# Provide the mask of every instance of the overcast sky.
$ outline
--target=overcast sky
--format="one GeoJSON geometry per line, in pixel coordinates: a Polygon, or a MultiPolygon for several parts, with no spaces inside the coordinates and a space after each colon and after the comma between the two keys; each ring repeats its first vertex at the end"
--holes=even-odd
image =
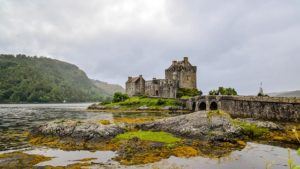
{"type": "Polygon", "coordinates": [[[266,92],[293,90],[300,89],[300,0],[294,0],[188,0],[67,0],[0,0],[0,53],[15,54],[21,53],[29,55],[47,56],[75,64],[87,73],[90,78],[120,84],[124,86],[127,76],[143,74],[147,80],[153,77],[164,78],[164,69],[168,67],[173,60],[181,60],[184,56],[188,56],[192,64],[197,66],[198,87],[205,92],[218,86],[233,87],[241,94],[257,94],[260,82],[263,82],[263,87],[266,92]]]}

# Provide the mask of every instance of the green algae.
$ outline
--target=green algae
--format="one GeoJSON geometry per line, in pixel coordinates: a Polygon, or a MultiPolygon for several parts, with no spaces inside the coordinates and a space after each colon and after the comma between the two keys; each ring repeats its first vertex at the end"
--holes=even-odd
{"type": "Polygon", "coordinates": [[[35,165],[41,162],[47,161],[52,159],[51,157],[47,157],[40,155],[36,155],[28,154],[19,151],[15,152],[7,153],[3,154],[0,154],[0,161],[1,159],[0,168],[10,169],[8,168],[20,168],[25,169],[34,168],[34,164],[35,165]]]}
{"type": "Polygon", "coordinates": [[[181,141],[181,139],[173,136],[172,134],[160,131],[160,132],[147,131],[143,131],[139,130],[141,131],[134,131],[128,132],[121,134],[117,135],[116,138],[117,139],[127,139],[125,140],[131,139],[135,137],[136,137],[142,140],[149,141],[165,143],[169,144],[174,143],[181,141]]]}

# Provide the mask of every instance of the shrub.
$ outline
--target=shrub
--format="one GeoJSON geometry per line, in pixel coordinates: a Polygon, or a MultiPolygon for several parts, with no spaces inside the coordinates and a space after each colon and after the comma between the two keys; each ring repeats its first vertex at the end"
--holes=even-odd
{"type": "Polygon", "coordinates": [[[166,101],[162,99],[158,99],[156,104],[159,105],[163,105],[167,102],[166,101]]]}
{"type": "Polygon", "coordinates": [[[120,92],[116,92],[115,94],[114,92],[113,101],[114,102],[119,102],[127,100],[129,98],[127,94],[124,94],[120,92]]]}

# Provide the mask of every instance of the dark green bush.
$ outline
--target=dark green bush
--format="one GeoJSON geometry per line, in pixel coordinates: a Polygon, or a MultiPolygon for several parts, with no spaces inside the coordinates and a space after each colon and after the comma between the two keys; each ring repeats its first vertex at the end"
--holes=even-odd
{"type": "Polygon", "coordinates": [[[124,94],[120,92],[116,92],[115,94],[114,92],[113,101],[114,103],[119,102],[121,102],[127,100],[129,98],[127,94],[124,94]]]}
{"type": "Polygon", "coordinates": [[[230,88],[220,87],[216,90],[213,90],[209,91],[209,95],[233,95],[233,96],[237,95],[237,93],[235,89],[233,88],[228,87],[230,88]]]}
{"type": "Polygon", "coordinates": [[[156,104],[159,105],[163,105],[167,102],[166,101],[162,99],[158,99],[156,104]]]}

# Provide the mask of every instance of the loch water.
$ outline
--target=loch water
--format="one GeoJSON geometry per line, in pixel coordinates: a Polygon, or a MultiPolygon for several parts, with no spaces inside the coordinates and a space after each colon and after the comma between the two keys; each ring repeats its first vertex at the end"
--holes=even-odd
{"type": "MultiPolygon", "coordinates": [[[[78,103],[76,104],[0,104],[0,154],[8,152],[21,150],[29,154],[36,154],[54,157],[54,158],[36,165],[41,166],[49,165],[56,166],[64,166],[78,162],[78,160],[86,158],[93,158],[92,162],[99,163],[103,166],[107,165],[107,168],[189,168],[196,169],[200,168],[209,169],[236,169],[240,168],[247,169],[257,169],[269,167],[273,169],[284,169],[288,168],[288,149],[282,147],[248,142],[244,149],[231,152],[230,154],[220,158],[209,158],[200,156],[189,158],[180,158],[171,156],[170,158],[162,160],[158,162],[149,164],[132,166],[124,166],[120,165],[112,158],[116,156],[116,153],[111,151],[65,151],[57,149],[53,149],[44,147],[34,147],[28,144],[23,132],[27,132],[37,125],[45,123],[48,121],[56,120],[75,119],[81,120],[90,119],[103,119],[112,120],[115,118],[126,117],[130,118],[141,117],[169,117],[179,115],[172,113],[120,113],[98,112],[90,112],[86,111],[87,106],[92,103],[78,103]]],[[[296,150],[291,150],[291,155],[295,163],[300,164],[300,156],[297,156],[296,150]]]]}

